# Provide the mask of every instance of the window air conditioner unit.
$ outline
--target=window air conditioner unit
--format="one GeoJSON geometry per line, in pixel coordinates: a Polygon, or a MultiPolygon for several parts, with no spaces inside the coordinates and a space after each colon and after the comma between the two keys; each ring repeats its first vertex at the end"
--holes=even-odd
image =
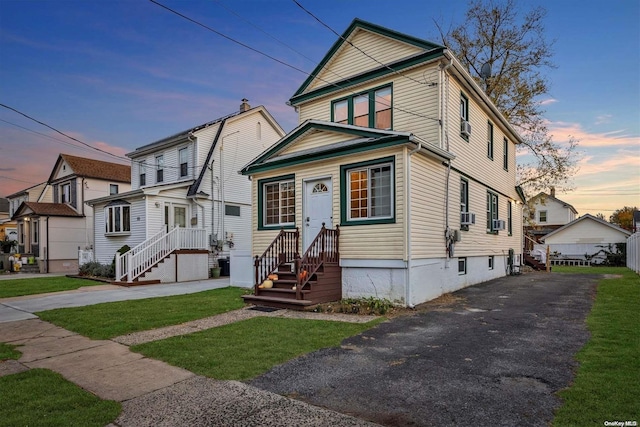
{"type": "Polygon", "coordinates": [[[493,230],[505,230],[506,224],[504,220],[494,219],[493,222],[493,230]]]}
{"type": "Polygon", "coordinates": [[[461,134],[467,136],[467,137],[470,136],[471,132],[471,126],[469,122],[464,120],[461,123],[461,134]]]}
{"type": "Polygon", "coordinates": [[[475,213],[467,212],[461,212],[461,225],[470,225],[475,224],[476,220],[475,217],[475,213]]]}

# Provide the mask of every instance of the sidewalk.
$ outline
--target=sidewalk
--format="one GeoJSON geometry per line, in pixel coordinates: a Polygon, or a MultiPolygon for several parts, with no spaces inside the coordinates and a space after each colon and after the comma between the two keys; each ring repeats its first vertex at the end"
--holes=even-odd
{"type": "Polygon", "coordinates": [[[229,286],[229,277],[225,278],[179,283],[148,285],[129,287],[123,287],[109,284],[83,287],[76,290],[0,299],[0,323],[38,318],[32,313],[59,308],[86,306],[100,303],[158,297],[193,293],[213,289],[221,288],[229,286]]]}
{"type": "MultiPolygon", "coordinates": [[[[123,411],[112,426],[175,426],[179,425],[200,426],[368,426],[375,425],[359,419],[317,407],[235,381],[221,381],[196,375],[189,371],[131,352],[127,346],[108,340],[92,340],[38,319],[30,319],[5,323],[0,330],[0,341],[16,345],[22,356],[19,360],[0,363],[0,376],[19,372],[32,368],[45,368],[59,373],[69,380],[102,398],[122,402],[123,411]]],[[[268,316],[274,313],[261,313],[268,316]]]]}

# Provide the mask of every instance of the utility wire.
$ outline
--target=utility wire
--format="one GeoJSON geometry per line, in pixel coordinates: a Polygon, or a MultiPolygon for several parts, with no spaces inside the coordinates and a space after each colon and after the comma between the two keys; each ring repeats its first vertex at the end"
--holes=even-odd
{"type": "MultiPolygon", "coordinates": [[[[275,57],[250,46],[208,26],[173,9],[160,3],[155,0],[149,0],[149,1],[166,10],[190,22],[216,34],[230,41],[278,63],[286,67],[294,70],[306,75],[317,79],[327,84],[342,90],[348,90],[348,89],[336,83],[328,81],[316,74],[310,73],[275,57]]],[[[439,122],[439,119],[431,117],[402,108],[396,105],[392,105],[386,102],[382,99],[377,100],[368,95],[349,91],[353,95],[364,95],[371,101],[376,102],[389,107],[392,109],[400,111],[419,117],[439,122]]]]}
{"type": "Polygon", "coordinates": [[[297,6],[313,18],[319,23],[341,39],[370,59],[398,75],[410,80],[416,83],[425,85],[429,86],[433,86],[433,83],[428,83],[417,80],[400,72],[381,62],[360,48],[337,32],[331,27],[310,11],[303,6],[296,0],[292,0],[297,6]]]}
{"type": "Polygon", "coordinates": [[[83,145],[92,149],[109,155],[119,159],[130,160],[125,158],[111,153],[107,151],[90,145],[57,129],[18,110],[14,108],[1,103],[0,102],[0,107],[8,109],[27,118],[60,134],[66,137],[83,145]]]}
{"type": "Polygon", "coordinates": [[[0,176],[0,179],[5,179],[20,182],[29,184],[38,185],[38,183],[35,183],[18,179],[13,178],[6,176],[0,176]]]}

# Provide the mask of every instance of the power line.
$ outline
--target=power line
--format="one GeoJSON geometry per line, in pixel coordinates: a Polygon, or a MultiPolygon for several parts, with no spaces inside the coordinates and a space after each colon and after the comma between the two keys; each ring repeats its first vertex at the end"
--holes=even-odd
{"type": "Polygon", "coordinates": [[[18,179],[13,178],[6,176],[0,176],[0,179],[5,179],[20,182],[30,184],[37,185],[38,183],[31,182],[18,179]]]}
{"type": "Polygon", "coordinates": [[[414,82],[428,86],[432,86],[434,84],[430,83],[422,82],[404,74],[400,72],[381,62],[360,48],[337,32],[331,27],[310,11],[303,6],[296,0],[292,0],[297,6],[313,18],[319,23],[341,39],[370,59],[381,65],[391,71],[398,75],[406,78],[414,82]]]}
{"type": "Polygon", "coordinates": [[[129,160],[125,158],[111,153],[107,151],[93,146],[67,134],[53,127],[22,112],[14,108],[1,103],[0,102],[0,107],[3,107],[23,116],[28,119],[33,121],[54,131],[62,135],[83,145],[92,149],[109,155],[120,159],[129,160]]]}
{"type": "Polygon", "coordinates": [[[347,90],[353,95],[359,96],[360,95],[365,96],[371,101],[377,102],[381,104],[389,107],[394,110],[400,111],[422,118],[439,122],[439,119],[431,117],[402,108],[396,105],[391,105],[390,103],[386,103],[383,99],[377,100],[368,95],[354,92],[334,82],[328,81],[312,73],[307,72],[282,60],[276,58],[258,49],[254,48],[223,33],[214,29],[207,25],[200,22],[154,0],[148,0],[160,7],[190,22],[216,34],[230,41],[278,63],[306,75],[317,79],[327,84],[342,90],[347,90]]]}

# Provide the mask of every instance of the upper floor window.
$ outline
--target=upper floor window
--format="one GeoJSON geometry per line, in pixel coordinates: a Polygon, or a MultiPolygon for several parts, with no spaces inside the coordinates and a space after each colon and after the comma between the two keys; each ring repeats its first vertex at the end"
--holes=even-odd
{"type": "Polygon", "coordinates": [[[71,201],[71,186],[70,182],[65,184],[61,185],[61,189],[60,202],[63,203],[70,203],[71,201]]]}
{"type": "Polygon", "coordinates": [[[288,177],[280,181],[274,181],[263,184],[261,189],[262,193],[263,205],[262,207],[263,215],[262,221],[264,226],[274,226],[293,225],[295,221],[295,183],[293,178],[289,179],[288,177]]]}
{"type": "Polygon", "coordinates": [[[32,243],[37,244],[39,243],[39,224],[38,220],[33,220],[32,223],[32,243]]]}
{"type": "Polygon", "coordinates": [[[119,190],[119,186],[116,184],[110,184],[110,195],[113,195],[118,194],[119,190]]]}
{"type": "Polygon", "coordinates": [[[158,155],[160,156],[156,156],[156,182],[158,183],[163,182],[163,176],[164,160],[163,155],[158,155]]]}
{"type": "Polygon", "coordinates": [[[493,125],[490,121],[488,122],[487,123],[487,157],[492,160],[493,160],[494,147],[494,129],[493,125]]]}
{"type": "Polygon", "coordinates": [[[139,168],[140,172],[139,177],[139,186],[143,186],[146,185],[146,165],[145,161],[143,161],[139,163],[139,168]]]}
{"type": "Polygon", "coordinates": [[[471,129],[469,122],[469,100],[465,95],[461,93],[460,98],[460,109],[461,131],[461,135],[464,139],[468,141],[471,129]]]}
{"type": "Polygon", "coordinates": [[[506,137],[503,140],[503,166],[504,170],[509,170],[509,143],[506,137]]]}
{"type": "Polygon", "coordinates": [[[508,234],[510,237],[513,233],[513,226],[512,207],[512,202],[508,200],[507,211],[507,218],[508,234]]]}
{"type": "Polygon", "coordinates": [[[180,177],[183,177],[188,176],[188,148],[186,147],[179,150],[180,173],[180,177]]]}
{"type": "Polygon", "coordinates": [[[539,222],[542,223],[546,223],[547,221],[547,211],[539,211],[539,222]]]}
{"type": "Polygon", "coordinates": [[[382,88],[372,89],[363,93],[333,102],[332,105],[332,121],[336,123],[346,124],[381,129],[392,129],[392,89],[390,85],[382,88]]]}

